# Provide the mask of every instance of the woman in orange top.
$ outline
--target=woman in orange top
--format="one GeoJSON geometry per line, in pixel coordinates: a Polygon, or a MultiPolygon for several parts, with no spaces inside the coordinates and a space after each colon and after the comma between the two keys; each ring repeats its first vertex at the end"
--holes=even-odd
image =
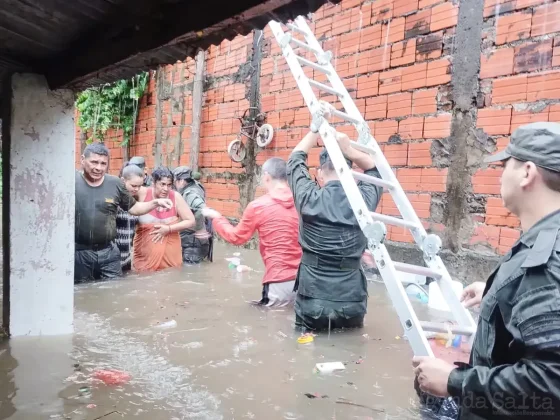
{"type": "Polygon", "coordinates": [[[139,272],[156,271],[172,267],[182,267],[182,251],[179,231],[195,226],[195,217],[181,195],[172,190],[173,176],[170,170],[165,167],[159,167],[152,172],[153,186],[140,188],[139,194],[139,201],[150,201],[155,198],[169,198],[173,204],[172,209],[157,208],[139,218],[133,245],[133,269],[139,272]]]}

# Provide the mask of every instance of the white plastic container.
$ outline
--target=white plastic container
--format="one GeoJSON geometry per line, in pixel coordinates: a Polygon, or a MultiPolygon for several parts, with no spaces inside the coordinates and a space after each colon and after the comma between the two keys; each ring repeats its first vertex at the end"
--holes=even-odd
{"type": "MultiPolygon", "coordinates": [[[[451,312],[448,305],[443,297],[441,290],[438,284],[435,281],[429,284],[429,289],[428,306],[433,309],[446,312],[451,312]]],[[[458,281],[452,281],[452,286],[455,293],[457,297],[461,296],[463,289],[463,284],[458,281]]]]}
{"type": "Polygon", "coordinates": [[[345,370],[345,365],[341,362],[329,362],[325,363],[317,363],[315,367],[315,371],[322,374],[328,374],[332,373],[336,371],[340,371],[345,370]]]}

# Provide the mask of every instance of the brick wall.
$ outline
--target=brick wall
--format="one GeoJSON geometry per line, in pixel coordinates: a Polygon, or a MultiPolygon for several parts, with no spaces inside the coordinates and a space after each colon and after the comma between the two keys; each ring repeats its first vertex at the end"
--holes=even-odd
{"type": "MultiPolygon", "coordinates": [[[[451,81],[453,74],[453,46],[459,15],[459,2],[439,0],[384,0],[368,1],[345,0],[338,6],[327,5],[314,14],[311,26],[324,48],[333,52],[336,69],[370,125],[373,135],[381,145],[419,216],[429,231],[443,232],[448,178],[450,133],[454,116],[451,81]]],[[[477,134],[483,154],[504,148],[513,129],[529,121],[560,121],[560,2],[541,0],[485,0],[480,46],[481,60],[475,105],[477,134]]],[[[206,56],[207,72],[199,162],[208,191],[209,204],[228,216],[237,217],[253,194],[237,187],[256,174],[229,159],[226,148],[237,134],[240,124],[236,117],[248,108],[253,36],[246,36],[211,47],[206,56]]],[[[154,163],[155,143],[160,140],[162,163],[173,166],[188,163],[192,113],[191,91],[194,74],[194,61],[189,59],[185,62],[159,69],[158,75],[151,78],[148,93],[142,100],[135,138],[130,148],[130,155],[145,155],[151,168],[154,163]]],[[[256,163],[260,165],[271,156],[286,157],[309,128],[310,115],[268,26],[265,31],[260,76],[260,106],[275,129],[274,140],[265,150],[257,150],[256,163]]],[[[461,248],[475,252],[504,253],[519,236],[519,221],[502,207],[499,191],[500,166],[483,166],[480,155],[472,155],[476,166],[469,184],[468,207],[464,215],[467,234],[461,237],[461,248]]],[[[108,140],[112,152],[111,171],[117,173],[123,160],[119,141],[108,140]]],[[[411,242],[411,236],[401,228],[389,227],[389,240],[399,242],[411,242]]],[[[398,215],[397,208],[386,193],[378,210],[385,214],[398,215]]],[[[311,150],[309,164],[317,167],[320,149],[311,150]]],[[[306,68],[307,75],[324,82],[321,73],[306,68]]],[[[339,127],[355,136],[353,127],[339,127]]]]}

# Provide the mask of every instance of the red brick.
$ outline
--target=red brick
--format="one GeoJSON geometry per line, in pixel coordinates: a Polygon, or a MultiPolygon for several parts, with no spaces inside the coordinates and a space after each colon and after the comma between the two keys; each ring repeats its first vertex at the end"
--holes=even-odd
{"type": "Polygon", "coordinates": [[[518,76],[495,80],[493,83],[492,98],[492,104],[508,104],[525,101],[527,98],[527,75],[521,75],[523,76],[518,76]]]}
{"type": "Polygon", "coordinates": [[[379,90],[379,73],[374,73],[367,76],[360,76],[357,80],[358,84],[358,88],[357,97],[360,98],[365,97],[369,97],[377,95],[379,90]]]}
{"type": "Polygon", "coordinates": [[[519,219],[503,206],[502,200],[499,198],[490,197],[487,199],[486,214],[485,223],[488,225],[503,226],[516,227],[520,226],[519,219]]]}
{"type": "Polygon", "coordinates": [[[419,35],[427,35],[430,31],[431,11],[430,9],[424,10],[406,17],[405,28],[405,38],[413,38],[419,35]]]}
{"type": "Polygon", "coordinates": [[[430,6],[437,4],[442,2],[442,0],[420,0],[419,3],[419,9],[423,9],[430,6]]]}
{"type": "Polygon", "coordinates": [[[442,59],[430,62],[429,62],[427,67],[426,82],[426,86],[435,86],[445,84],[450,82],[451,78],[451,74],[450,63],[449,59],[442,59]]]}
{"type": "Polygon", "coordinates": [[[393,44],[392,46],[391,59],[391,67],[396,67],[408,64],[414,63],[416,55],[416,39],[411,39],[413,40],[409,40],[393,44]]]}
{"type": "Polygon", "coordinates": [[[479,170],[475,173],[472,179],[473,189],[474,194],[487,194],[500,195],[500,180],[502,172],[502,168],[489,168],[479,170]]]}
{"type": "Polygon", "coordinates": [[[375,97],[366,99],[366,109],[365,118],[366,120],[379,119],[383,119],[387,117],[387,95],[380,95],[375,97]]]}
{"type": "Polygon", "coordinates": [[[418,0],[393,0],[393,18],[398,17],[409,14],[414,11],[418,10],[418,0]]]}
{"type": "Polygon", "coordinates": [[[477,127],[482,128],[488,135],[509,134],[510,132],[512,109],[508,108],[506,109],[482,109],[478,111],[477,127]]]}
{"type": "Polygon", "coordinates": [[[511,132],[513,133],[519,126],[534,122],[547,122],[549,119],[549,112],[547,108],[546,108],[540,112],[521,111],[517,111],[513,110],[512,118],[511,123],[511,132]]]}
{"type": "Polygon", "coordinates": [[[393,17],[393,0],[377,0],[371,4],[371,22],[373,23],[389,19],[393,17]]]}
{"type": "Polygon", "coordinates": [[[402,169],[397,169],[397,177],[402,187],[406,191],[440,192],[446,192],[447,173],[447,169],[425,168],[418,169],[404,168],[402,169]]]}
{"type": "Polygon", "coordinates": [[[390,21],[390,23],[383,24],[382,29],[382,42],[387,44],[396,42],[400,41],[404,39],[405,23],[405,18],[396,18],[390,21]]]}
{"type": "Polygon", "coordinates": [[[532,102],[544,99],[560,99],[560,70],[555,70],[551,71],[533,75],[528,75],[527,80],[527,101],[532,102]]]}
{"type": "Polygon", "coordinates": [[[417,55],[416,60],[419,61],[439,58],[442,54],[443,44],[443,31],[427,35],[418,39],[416,46],[417,55]]]}
{"type": "Polygon", "coordinates": [[[529,10],[529,13],[525,12],[520,12],[501,17],[497,20],[496,39],[496,45],[499,45],[530,37],[532,13],[529,10]]]}
{"type": "MultiPolygon", "coordinates": [[[[419,218],[426,219],[430,217],[431,194],[420,194],[408,193],[407,197],[417,214],[419,218]]],[[[380,205],[382,213],[387,215],[396,216],[400,216],[400,212],[397,207],[389,193],[384,193],[380,205]]]]}
{"type": "Polygon", "coordinates": [[[382,147],[383,152],[388,162],[392,166],[407,166],[407,156],[408,144],[383,144],[382,147]]]}
{"type": "Polygon", "coordinates": [[[483,79],[509,75],[513,73],[514,53],[514,48],[505,48],[494,51],[491,55],[481,54],[481,65],[480,78],[483,79]]]}
{"type": "Polygon", "coordinates": [[[488,244],[496,249],[499,246],[500,228],[495,226],[478,225],[475,229],[475,231],[470,241],[470,245],[483,244],[488,244]]]}
{"type": "Polygon", "coordinates": [[[401,120],[399,123],[399,128],[398,132],[402,139],[406,140],[415,139],[421,139],[423,136],[424,118],[420,117],[414,117],[401,120]]]}
{"type": "Polygon", "coordinates": [[[532,20],[531,36],[533,37],[552,33],[560,31],[560,3],[555,2],[555,3],[542,6],[535,9],[532,20]]]}
{"type": "Polygon", "coordinates": [[[397,92],[401,90],[402,69],[394,69],[396,70],[387,71],[380,74],[379,79],[379,93],[382,94],[397,92]]]}
{"type": "Polygon", "coordinates": [[[380,23],[375,25],[370,26],[363,29],[359,32],[361,36],[359,44],[359,50],[362,51],[377,47],[381,45],[382,37],[381,39],[382,32],[380,23]]]}
{"type": "Polygon", "coordinates": [[[520,236],[520,232],[519,230],[506,227],[502,227],[500,230],[500,237],[499,241],[500,247],[505,247],[510,248],[516,243],[520,236]]]}
{"type": "Polygon", "coordinates": [[[424,123],[424,132],[423,137],[427,139],[438,138],[444,138],[450,136],[451,120],[451,114],[445,113],[446,114],[441,114],[435,117],[426,117],[424,123]]]}
{"type": "Polygon", "coordinates": [[[515,47],[514,66],[514,73],[531,72],[548,69],[552,67],[552,39],[536,43],[526,43],[515,47]]]}
{"type": "Polygon", "coordinates": [[[354,31],[356,32],[351,32],[340,36],[340,47],[337,55],[346,55],[356,53],[359,51],[360,41],[361,35],[359,31],[354,31]]]}
{"type": "Polygon", "coordinates": [[[545,3],[549,3],[553,1],[551,0],[517,0],[516,3],[515,8],[519,10],[520,9],[524,9],[524,8],[537,6],[545,3]]]}
{"type": "Polygon", "coordinates": [[[412,66],[406,67],[402,69],[402,83],[401,88],[403,91],[413,89],[421,88],[426,86],[426,79],[428,63],[421,63],[412,66]]]}
{"type": "Polygon", "coordinates": [[[549,121],[552,122],[560,122],[560,105],[552,105],[550,106],[549,115],[549,121]]]}
{"type": "Polygon", "coordinates": [[[421,143],[410,143],[408,151],[408,159],[407,166],[432,166],[431,146],[432,142],[430,141],[426,141],[421,143]]]}
{"type": "Polygon", "coordinates": [[[413,93],[412,114],[426,114],[435,113],[437,110],[436,98],[437,94],[437,89],[429,89],[425,90],[418,90],[413,93]]]}
{"type": "Polygon", "coordinates": [[[388,96],[388,110],[387,117],[390,118],[398,117],[407,116],[411,114],[412,101],[412,94],[408,92],[402,93],[388,96]]]}
{"type": "Polygon", "coordinates": [[[332,25],[332,35],[335,36],[347,32],[351,30],[351,10],[347,10],[342,13],[338,13],[333,20],[332,25]]]}
{"type": "Polygon", "coordinates": [[[374,127],[375,127],[374,132],[375,139],[379,142],[387,142],[391,136],[398,132],[398,122],[393,120],[385,120],[381,121],[376,121],[374,127]]]}
{"type": "Polygon", "coordinates": [[[553,54],[552,61],[552,66],[555,67],[560,65],[560,37],[556,37],[554,40],[553,54]]]}
{"type": "Polygon", "coordinates": [[[454,5],[450,2],[447,2],[436,6],[432,8],[430,29],[433,33],[438,30],[455,26],[457,24],[458,14],[458,6],[454,5]]]}

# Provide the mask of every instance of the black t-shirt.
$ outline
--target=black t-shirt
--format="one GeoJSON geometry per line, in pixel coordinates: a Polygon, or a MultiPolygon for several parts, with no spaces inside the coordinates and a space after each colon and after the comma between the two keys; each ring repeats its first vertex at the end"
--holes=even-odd
{"type": "Polygon", "coordinates": [[[82,245],[103,245],[108,244],[116,238],[116,218],[118,206],[127,211],[136,204],[136,201],[127,191],[122,180],[115,176],[105,175],[102,184],[96,187],[90,186],[85,180],[81,172],[77,172],[75,184],[75,243],[82,245]]]}

